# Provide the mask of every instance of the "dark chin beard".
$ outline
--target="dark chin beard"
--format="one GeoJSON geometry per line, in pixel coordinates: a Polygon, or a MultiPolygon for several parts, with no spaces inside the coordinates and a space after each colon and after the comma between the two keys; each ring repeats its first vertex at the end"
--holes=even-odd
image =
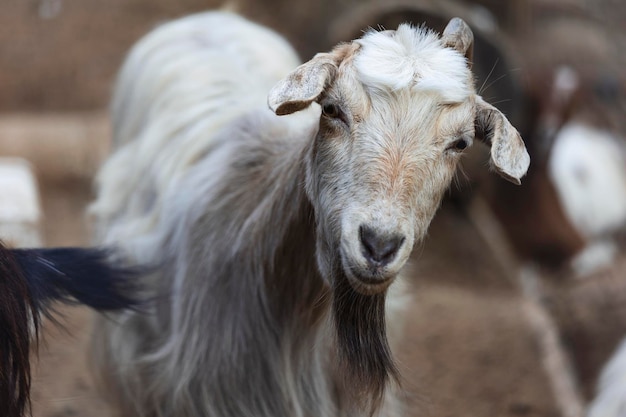
{"type": "Polygon", "coordinates": [[[334,276],[333,291],[333,313],[338,345],[338,352],[343,378],[344,389],[349,393],[351,401],[372,413],[381,405],[386,385],[390,378],[397,380],[398,373],[392,358],[386,335],[385,314],[385,304],[386,292],[372,295],[364,295],[355,291],[342,271],[334,276]]]}

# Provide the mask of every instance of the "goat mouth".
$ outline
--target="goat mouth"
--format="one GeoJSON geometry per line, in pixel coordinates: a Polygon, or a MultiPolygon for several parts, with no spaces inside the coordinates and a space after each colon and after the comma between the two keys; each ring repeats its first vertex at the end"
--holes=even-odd
{"type": "Polygon", "coordinates": [[[396,275],[385,275],[378,271],[368,271],[365,273],[353,265],[344,265],[344,271],[349,283],[355,291],[363,295],[372,295],[382,293],[390,286],[396,275]]]}

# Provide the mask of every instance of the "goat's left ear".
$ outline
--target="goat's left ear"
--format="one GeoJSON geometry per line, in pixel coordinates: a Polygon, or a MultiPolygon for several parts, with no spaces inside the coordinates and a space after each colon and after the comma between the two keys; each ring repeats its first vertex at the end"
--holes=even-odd
{"type": "Polygon", "coordinates": [[[271,110],[278,115],[287,115],[305,109],[322,94],[327,85],[331,83],[335,76],[337,69],[334,57],[332,53],[318,53],[314,58],[298,67],[270,90],[268,98],[268,104],[271,110]]]}
{"type": "Polygon", "coordinates": [[[515,184],[520,185],[521,179],[526,173],[530,164],[530,157],[518,131],[513,127],[504,115],[498,109],[484,101],[481,97],[477,96],[476,103],[476,110],[475,127],[476,137],[491,146],[491,165],[503,178],[515,184]]]}

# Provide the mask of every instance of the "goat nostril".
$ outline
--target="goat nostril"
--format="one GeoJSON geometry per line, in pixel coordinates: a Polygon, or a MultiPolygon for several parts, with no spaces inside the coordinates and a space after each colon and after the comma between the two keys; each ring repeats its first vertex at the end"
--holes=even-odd
{"type": "Polygon", "coordinates": [[[382,234],[378,234],[372,229],[366,226],[359,226],[360,239],[363,247],[363,254],[368,261],[368,262],[377,266],[383,266],[392,261],[399,249],[406,239],[403,236],[395,234],[390,235],[382,234]]]}

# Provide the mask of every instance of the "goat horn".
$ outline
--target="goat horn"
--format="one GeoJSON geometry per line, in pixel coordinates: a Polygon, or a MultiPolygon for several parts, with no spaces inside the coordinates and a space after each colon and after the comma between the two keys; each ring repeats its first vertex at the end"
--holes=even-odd
{"type": "Polygon", "coordinates": [[[466,57],[468,61],[468,65],[472,64],[474,38],[472,30],[466,22],[460,18],[456,17],[451,19],[444,31],[442,35],[442,40],[445,46],[455,49],[466,57]]]}

